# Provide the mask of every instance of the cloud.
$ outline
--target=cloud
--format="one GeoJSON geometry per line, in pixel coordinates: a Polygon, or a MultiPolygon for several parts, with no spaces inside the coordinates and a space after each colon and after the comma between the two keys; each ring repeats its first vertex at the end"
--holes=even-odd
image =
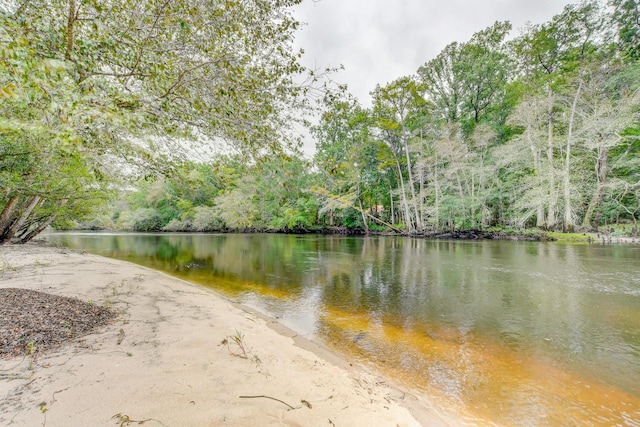
{"type": "Polygon", "coordinates": [[[491,25],[496,21],[508,20],[513,24],[515,33],[527,22],[539,23],[547,21],[560,11],[570,1],[546,0],[486,0],[482,1],[462,0],[326,0],[314,1],[307,0],[294,9],[294,15],[301,21],[307,23],[299,33],[295,44],[305,50],[303,61],[305,66],[321,68],[343,64],[345,69],[334,76],[334,80],[348,84],[350,91],[366,106],[370,101],[369,93],[377,84],[384,85],[400,77],[416,73],[418,67],[434,57],[447,45],[454,41],[462,42],[468,40],[472,34],[491,25]]]}

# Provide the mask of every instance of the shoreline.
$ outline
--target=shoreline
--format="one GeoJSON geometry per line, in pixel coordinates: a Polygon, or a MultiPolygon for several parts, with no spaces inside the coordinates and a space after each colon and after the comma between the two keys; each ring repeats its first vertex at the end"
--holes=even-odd
{"type": "Polygon", "coordinates": [[[476,229],[466,230],[444,230],[427,232],[420,234],[405,234],[389,232],[373,231],[367,234],[362,230],[330,229],[308,230],[254,230],[256,229],[205,231],[168,231],[164,230],[144,231],[101,229],[81,229],[57,230],[52,230],[53,233],[79,233],[154,234],[166,235],[179,234],[269,234],[302,235],[313,234],[357,237],[378,236],[394,236],[439,241],[463,241],[502,240],[569,243],[591,244],[595,245],[630,244],[640,244],[640,237],[612,235],[611,233],[590,231],[580,231],[572,233],[553,232],[539,230],[538,233],[530,234],[523,231],[515,232],[493,231],[476,229]]]}
{"type": "Polygon", "coordinates": [[[407,392],[362,366],[354,366],[319,343],[299,335],[274,319],[239,304],[214,291],[145,267],[123,261],[36,244],[0,246],[0,287],[15,287],[72,297],[110,307],[119,313],[116,320],[98,332],[68,343],[43,355],[0,360],[0,425],[125,425],[142,421],[151,425],[324,425],[347,426],[358,425],[443,426],[455,424],[453,414],[444,415],[436,411],[426,397],[407,392]]]}

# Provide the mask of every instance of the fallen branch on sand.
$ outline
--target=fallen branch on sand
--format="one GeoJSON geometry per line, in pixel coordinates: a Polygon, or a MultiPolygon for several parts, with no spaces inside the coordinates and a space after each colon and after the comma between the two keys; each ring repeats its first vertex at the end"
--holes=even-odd
{"type": "Polygon", "coordinates": [[[281,400],[270,396],[262,395],[257,395],[255,396],[239,396],[239,398],[265,398],[274,400],[279,402],[285,405],[290,408],[290,409],[295,410],[296,408],[285,402],[281,400]]]}

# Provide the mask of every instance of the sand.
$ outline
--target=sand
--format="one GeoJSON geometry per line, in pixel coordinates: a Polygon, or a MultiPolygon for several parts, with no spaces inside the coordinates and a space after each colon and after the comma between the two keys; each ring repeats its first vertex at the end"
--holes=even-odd
{"type": "Polygon", "coordinates": [[[78,299],[113,308],[118,314],[117,319],[97,332],[35,357],[29,356],[0,360],[0,425],[21,426],[100,426],[104,425],[187,426],[388,426],[451,425],[456,423],[435,411],[426,397],[401,390],[379,375],[329,352],[320,344],[298,336],[280,324],[210,290],[141,266],[88,254],[30,244],[0,247],[0,287],[25,288],[78,299]]]}

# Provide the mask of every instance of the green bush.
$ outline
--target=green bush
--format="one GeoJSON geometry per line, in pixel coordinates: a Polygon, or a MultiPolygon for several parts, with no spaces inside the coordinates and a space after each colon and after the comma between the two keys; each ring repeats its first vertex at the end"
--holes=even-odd
{"type": "Polygon", "coordinates": [[[133,220],[133,225],[132,227],[134,231],[140,231],[144,232],[151,231],[157,231],[161,230],[162,226],[162,218],[160,214],[155,209],[151,208],[140,208],[134,211],[133,220]]]}
{"type": "Polygon", "coordinates": [[[202,206],[196,207],[192,224],[192,229],[196,231],[209,231],[220,230],[224,228],[224,222],[214,207],[202,206]]]}
{"type": "Polygon", "coordinates": [[[162,229],[165,231],[192,231],[192,223],[188,220],[181,220],[178,218],[174,218],[166,225],[162,229]]]}

